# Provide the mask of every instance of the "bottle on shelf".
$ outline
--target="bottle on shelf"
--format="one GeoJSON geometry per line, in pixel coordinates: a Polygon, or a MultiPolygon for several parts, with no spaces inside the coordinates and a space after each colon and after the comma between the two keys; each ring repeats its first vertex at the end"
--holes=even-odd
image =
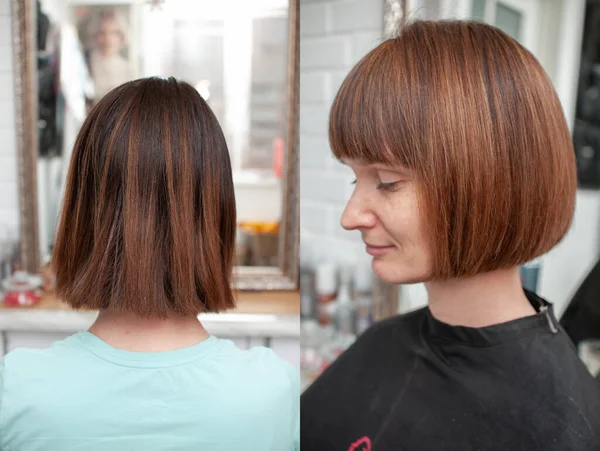
{"type": "Polygon", "coordinates": [[[336,298],[327,307],[328,312],[334,320],[335,329],[333,334],[330,339],[325,342],[322,348],[323,364],[321,370],[322,371],[336,359],[349,347],[353,344],[356,338],[355,329],[355,305],[351,296],[351,286],[353,267],[346,267],[342,269],[340,277],[340,284],[336,298]]]}
{"type": "Polygon", "coordinates": [[[355,304],[353,301],[351,294],[351,288],[353,269],[352,267],[346,267],[342,269],[340,276],[340,284],[337,296],[334,302],[335,307],[334,312],[336,331],[340,334],[354,336],[356,323],[355,316],[355,304]]]}
{"type": "Polygon", "coordinates": [[[317,314],[318,320],[321,325],[326,326],[331,324],[331,317],[328,310],[328,307],[331,302],[335,300],[337,293],[337,273],[335,264],[331,262],[323,262],[316,266],[316,278],[317,308],[317,314]]]}
{"type": "Polygon", "coordinates": [[[300,267],[300,281],[299,285],[300,289],[300,305],[301,319],[304,321],[317,321],[317,308],[315,288],[315,275],[313,270],[308,267],[300,267]]]}
{"type": "Polygon", "coordinates": [[[314,267],[311,264],[311,259],[312,255],[309,247],[301,245],[300,252],[300,268],[299,273],[300,301],[301,321],[317,321],[317,296],[315,286],[315,281],[316,275],[314,267]]]}
{"type": "Polygon", "coordinates": [[[369,264],[360,264],[356,266],[354,273],[353,296],[356,308],[356,334],[360,335],[373,324],[373,274],[369,264]]]}

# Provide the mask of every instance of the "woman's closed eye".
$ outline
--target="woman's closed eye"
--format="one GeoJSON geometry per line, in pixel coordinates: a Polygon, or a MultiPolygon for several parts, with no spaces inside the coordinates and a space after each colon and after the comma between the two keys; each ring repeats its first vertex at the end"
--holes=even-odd
{"type": "MultiPolygon", "coordinates": [[[[379,182],[376,187],[377,190],[391,191],[395,189],[400,182],[401,181],[397,181],[393,182],[379,182]]],[[[354,179],[351,183],[351,185],[356,185],[358,179],[354,179]]]]}
{"type": "Polygon", "coordinates": [[[396,182],[381,182],[377,185],[377,189],[379,190],[390,191],[394,190],[400,182],[398,181],[394,181],[396,182]]]}

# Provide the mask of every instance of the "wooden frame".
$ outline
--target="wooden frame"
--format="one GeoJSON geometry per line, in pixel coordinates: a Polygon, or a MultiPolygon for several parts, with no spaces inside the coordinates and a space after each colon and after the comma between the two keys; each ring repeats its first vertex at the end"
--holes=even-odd
{"type": "Polygon", "coordinates": [[[34,32],[35,28],[36,14],[33,2],[18,0],[12,0],[11,5],[12,20],[15,102],[15,116],[18,176],[18,181],[20,224],[20,261],[22,269],[35,273],[39,268],[39,261],[37,199],[37,154],[36,150],[38,146],[37,131],[37,84],[35,79],[36,65],[34,52],[29,50],[33,48],[35,41],[34,32]]]}
{"type": "MultiPolygon", "coordinates": [[[[37,88],[35,50],[36,10],[34,0],[11,0],[11,8],[13,37],[16,116],[16,133],[20,215],[20,255],[22,269],[35,273],[40,269],[40,262],[38,226],[37,171],[37,88]]],[[[280,229],[279,267],[235,267],[234,272],[234,288],[243,291],[298,290],[299,230],[299,145],[298,130],[299,94],[299,0],[289,0],[289,24],[288,87],[289,100],[287,128],[287,148],[283,192],[282,225],[280,229]]]]}

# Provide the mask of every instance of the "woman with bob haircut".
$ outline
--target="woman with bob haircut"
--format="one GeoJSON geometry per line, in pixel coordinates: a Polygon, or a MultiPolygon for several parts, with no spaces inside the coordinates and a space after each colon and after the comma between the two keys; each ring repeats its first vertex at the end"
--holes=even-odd
{"type": "Polygon", "coordinates": [[[361,59],[345,79],[333,103],[329,126],[330,142],[334,155],[355,172],[357,184],[340,221],[345,229],[360,231],[378,278],[397,284],[425,282],[429,307],[382,321],[369,329],[306,390],[301,399],[301,441],[303,450],[512,451],[600,451],[600,389],[577,356],[574,347],[556,320],[549,302],[522,288],[518,266],[554,248],[569,229],[575,207],[576,171],[570,134],[559,101],[550,80],[532,54],[500,30],[486,24],[466,21],[422,21],[409,24],[394,38],[385,41],[361,59]]]}
{"type": "Polygon", "coordinates": [[[196,316],[202,312],[222,312],[235,306],[230,283],[235,242],[236,210],[229,154],[223,133],[211,109],[192,86],[174,79],[149,78],[132,81],[115,88],[98,102],[83,125],[74,146],[52,264],[55,270],[57,295],[73,308],[101,311],[89,331],[77,333],[45,350],[17,349],[0,361],[0,449],[20,451],[188,450],[227,451],[250,449],[277,451],[299,449],[299,378],[296,371],[266,347],[241,351],[230,341],[217,338],[206,331],[196,316]]]}

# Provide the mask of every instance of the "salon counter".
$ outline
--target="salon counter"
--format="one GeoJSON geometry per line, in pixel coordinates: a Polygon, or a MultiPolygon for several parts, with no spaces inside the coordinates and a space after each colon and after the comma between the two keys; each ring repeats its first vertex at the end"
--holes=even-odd
{"type": "MultiPolygon", "coordinates": [[[[270,292],[240,292],[236,295],[237,307],[230,311],[218,314],[200,314],[199,318],[210,333],[218,337],[231,339],[240,347],[244,349],[255,346],[269,346],[280,356],[297,366],[299,357],[300,322],[299,317],[299,292],[270,292]]],[[[59,340],[78,331],[88,329],[97,316],[97,312],[85,312],[75,311],[54,297],[46,296],[39,303],[32,307],[9,308],[0,303],[0,331],[2,338],[0,345],[0,356],[17,347],[33,347],[40,348],[49,346],[53,341],[59,340]]]]}

